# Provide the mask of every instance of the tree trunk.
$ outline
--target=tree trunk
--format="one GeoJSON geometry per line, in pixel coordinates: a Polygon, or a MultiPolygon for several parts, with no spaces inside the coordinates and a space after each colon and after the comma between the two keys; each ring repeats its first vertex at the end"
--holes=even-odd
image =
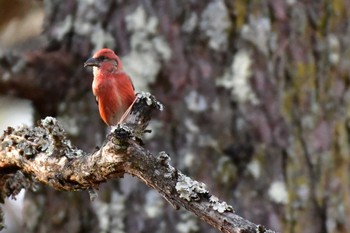
{"type": "MultiPolygon", "coordinates": [[[[126,71],[132,78],[137,91],[150,91],[166,108],[152,120],[150,126],[153,132],[145,138],[146,147],[152,152],[166,151],[172,159],[172,164],[188,175],[207,184],[209,190],[232,205],[236,213],[250,220],[280,232],[350,232],[350,224],[347,220],[350,215],[349,176],[349,93],[349,28],[348,26],[350,1],[247,1],[243,0],[231,1],[218,0],[194,1],[154,0],[106,1],[44,0],[45,18],[43,36],[45,41],[38,50],[13,53],[9,52],[0,58],[0,73],[4,78],[0,80],[0,93],[31,99],[35,107],[37,120],[49,115],[56,116],[65,127],[75,145],[89,151],[100,145],[106,134],[106,129],[99,117],[91,90],[92,74],[84,70],[83,63],[93,52],[102,47],[114,49],[121,57],[126,71]]],[[[23,223],[27,232],[206,232],[217,232],[184,210],[176,211],[155,192],[132,177],[128,176],[101,186],[98,199],[91,203],[86,192],[64,193],[41,187],[35,192],[26,193],[25,216],[32,216],[23,223]]]]}

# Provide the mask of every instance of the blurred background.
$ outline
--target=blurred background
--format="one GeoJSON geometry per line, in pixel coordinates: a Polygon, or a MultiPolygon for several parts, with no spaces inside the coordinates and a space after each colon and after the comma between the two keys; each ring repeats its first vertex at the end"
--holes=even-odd
{"type": "MultiPolygon", "coordinates": [[[[113,49],[122,59],[126,71],[132,78],[137,91],[150,91],[165,105],[164,111],[154,116],[150,125],[153,133],[145,136],[146,147],[154,154],[164,150],[171,156],[173,165],[191,177],[206,183],[209,190],[233,206],[236,213],[254,222],[280,232],[350,232],[350,123],[350,94],[349,90],[350,54],[350,0],[277,0],[273,1],[245,0],[69,0],[65,1],[55,0],[0,0],[0,129],[23,124],[31,125],[49,115],[58,119],[75,145],[87,151],[92,151],[104,141],[107,129],[100,118],[91,90],[92,72],[83,68],[83,62],[99,48],[106,47],[113,49]]],[[[98,200],[91,202],[87,192],[58,192],[40,185],[36,192],[28,191],[16,203],[7,205],[5,216],[8,232],[130,232],[134,233],[151,232],[207,233],[216,231],[185,210],[176,211],[158,194],[133,177],[126,176],[122,179],[110,181],[100,187],[98,200]]]]}

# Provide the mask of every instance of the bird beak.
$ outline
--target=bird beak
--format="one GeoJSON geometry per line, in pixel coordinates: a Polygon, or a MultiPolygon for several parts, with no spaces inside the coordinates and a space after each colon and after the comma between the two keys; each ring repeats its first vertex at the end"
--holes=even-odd
{"type": "Polygon", "coordinates": [[[92,57],[93,58],[89,58],[84,64],[84,67],[90,66],[94,66],[99,67],[100,65],[98,60],[92,57]]]}

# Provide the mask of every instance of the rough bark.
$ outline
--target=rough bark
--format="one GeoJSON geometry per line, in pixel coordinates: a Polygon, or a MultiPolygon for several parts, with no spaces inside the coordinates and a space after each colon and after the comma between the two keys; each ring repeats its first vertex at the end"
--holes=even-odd
{"type": "Polygon", "coordinates": [[[233,213],[232,207],[211,194],[205,189],[205,185],[186,176],[169,164],[170,158],[164,151],[154,156],[141,146],[142,142],[139,137],[143,135],[149,122],[151,110],[163,108],[153,97],[146,93],[140,95],[125,123],[115,128],[100,149],[90,154],[86,153],[72,145],[66,137],[64,130],[60,127],[56,119],[49,117],[41,121],[40,125],[34,128],[23,127],[18,129],[8,128],[1,138],[0,163],[0,178],[2,202],[4,197],[15,196],[21,188],[28,188],[34,186],[36,181],[52,187],[58,190],[73,191],[90,190],[91,199],[95,199],[96,191],[101,183],[113,178],[118,178],[127,173],[137,177],[149,186],[157,191],[171,204],[177,209],[181,206],[194,213],[200,218],[220,231],[228,233],[249,232],[273,232],[250,222],[233,213]]]}
{"type": "MultiPolygon", "coordinates": [[[[87,151],[102,143],[105,133],[105,128],[99,118],[90,88],[92,75],[83,71],[82,64],[93,51],[102,46],[114,49],[122,58],[127,72],[132,76],[138,91],[150,91],[166,106],[165,111],[150,123],[154,133],[145,138],[149,151],[166,150],[172,157],[172,163],[190,176],[205,182],[215,194],[234,204],[234,208],[241,216],[281,232],[350,232],[350,227],[349,164],[349,83],[350,63],[349,0],[311,1],[307,0],[293,1],[200,0],[188,1],[158,0],[102,1],[50,0],[45,2],[46,21],[43,36],[47,40],[36,52],[20,52],[15,48],[0,58],[0,93],[31,99],[36,107],[37,120],[51,114],[60,120],[75,145],[87,151]]],[[[49,232],[66,232],[64,223],[69,219],[80,225],[69,232],[96,232],[95,226],[109,232],[111,228],[129,232],[215,232],[185,213],[167,208],[151,190],[127,177],[101,186],[101,200],[91,203],[86,196],[54,192],[50,189],[40,189],[42,195],[28,195],[27,204],[40,215],[34,223],[37,227],[32,232],[47,232],[46,223],[54,218],[49,232]],[[41,208],[48,203],[55,203],[55,208],[41,208]]]]}

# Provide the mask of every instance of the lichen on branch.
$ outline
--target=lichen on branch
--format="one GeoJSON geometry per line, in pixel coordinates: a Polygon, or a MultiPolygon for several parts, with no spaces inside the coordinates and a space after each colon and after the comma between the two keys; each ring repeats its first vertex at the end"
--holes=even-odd
{"type": "Polygon", "coordinates": [[[24,126],[17,129],[8,128],[0,138],[0,186],[1,202],[6,197],[17,194],[23,188],[32,188],[35,183],[39,182],[59,190],[73,191],[97,189],[100,184],[114,178],[120,177],[127,173],[137,177],[149,186],[157,191],[170,203],[176,208],[183,207],[194,213],[201,219],[223,232],[255,232],[258,226],[234,214],[232,206],[212,195],[205,188],[205,184],[191,179],[170,165],[170,157],[164,152],[154,155],[150,153],[143,147],[141,137],[145,132],[153,111],[162,110],[163,106],[150,93],[139,93],[131,111],[124,124],[114,127],[112,131],[108,136],[100,149],[92,153],[87,153],[74,146],[66,136],[64,131],[55,118],[48,117],[38,122],[38,126],[31,128],[24,126]]]}

